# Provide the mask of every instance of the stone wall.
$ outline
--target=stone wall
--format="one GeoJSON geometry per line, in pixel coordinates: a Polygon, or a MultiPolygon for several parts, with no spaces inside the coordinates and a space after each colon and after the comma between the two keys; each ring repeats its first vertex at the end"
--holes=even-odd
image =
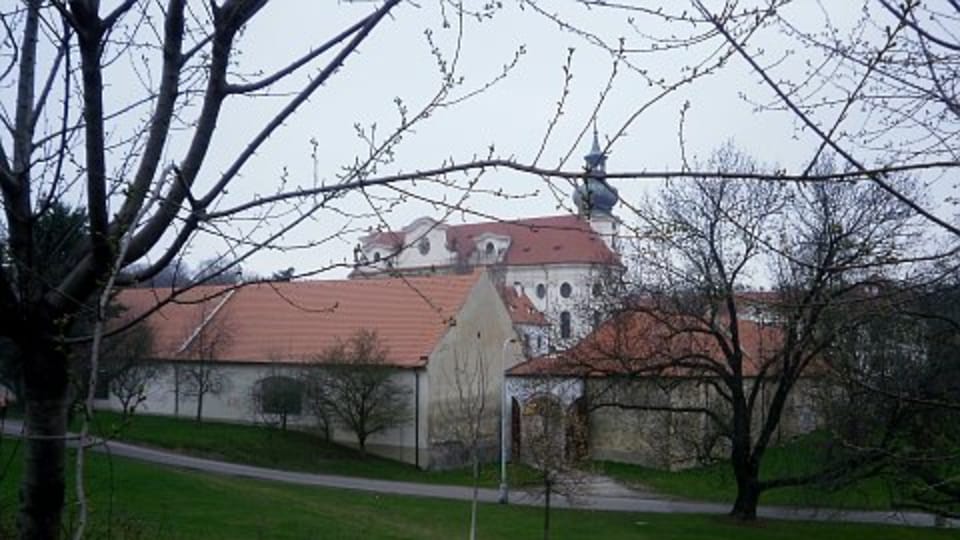
{"type": "MultiPolygon", "coordinates": [[[[711,385],[688,379],[659,379],[650,378],[619,383],[604,379],[588,380],[589,428],[590,454],[593,459],[633,463],[650,467],[675,470],[690,467],[717,459],[728,458],[729,444],[706,414],[701,412],[677,412],[682,408],[707,408],[729,419],[728,403],[719,397],[711,385]]],[[[779,444],[817,428],[821,412],[817,409],[819,386],[815,380],[803,379],[795,388],[788,401],[771,444],[779,444]]],[[[752,421],[757,434],[772,396],[772,388],[764,387],[752,421]]]]}

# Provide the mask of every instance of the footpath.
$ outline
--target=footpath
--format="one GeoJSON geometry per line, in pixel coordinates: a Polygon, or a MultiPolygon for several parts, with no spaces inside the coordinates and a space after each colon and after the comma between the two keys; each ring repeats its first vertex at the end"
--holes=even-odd
{"type": "MultiPolygon", "coordinates": [[[[216,474],[301,485],[364,491],[398,495],[459,500],[471,500],[472,488],[465,486],[440,485],[324,474],[306,473],[259,467],[207,459],[115,441],[95,441],[90,450],[155,464],[216,474]]],[[[632,489],[604,476],[591,476],[585,482],[580,494],[572,500],[556,496],[551,502],[553,507],[622,512],[655,513],[726,514],[730,505],[671,499],[650,491],[632,489]]],[[[933,515],[920,512],[842,510],[834,509],[769,506],[761,506],[758,510],[759,517],[769,519],[853,522],[926,527],[937,525],[960,529],[960,520],[948,520],[939,523],[933,515]]],[[[536,506],[543,504],[541,493],[533,488],[510,491],[509,504],[536,506]]],[[[21,422],[8,420],[3,427],[5,435],[23,437],[21,422]]],[[[480,502],[498,503],[498,490],[484,488],[479,491],[480,502]]]]}

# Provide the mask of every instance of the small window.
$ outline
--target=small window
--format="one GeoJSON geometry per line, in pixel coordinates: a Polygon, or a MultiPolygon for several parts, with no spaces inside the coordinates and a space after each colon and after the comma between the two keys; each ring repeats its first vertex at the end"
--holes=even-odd
{"type": "Polygon", "coordinates": [[[603,291],[603,287],[601,283],[599,282],[595,282],[592,288],[592,293],[594,297],[598,297],[602,295],[603,291]]]}
{"type": "Polygon", "coordinates": [[[381,258],[381,256],[380,252],[374,252],[374,257],[373,255],[374,262],[380,262],[381,258]]]}
{"type": "Polygon", "coordinates": [[[572,293],[572,287],[569,282],[564,282],[560,288],[560,295],[564,298],[569,298],[572,293]]]}
{"type": "Polygon", "coordinates": [[[560,313],[560,330],[561,338],[566,339],[570,338],[572,334],[571,323],[571,316],[569,311],[565,311],[560,313]]]}
{"type": "Polygon", "coordinates": [[[495,250],[495,246],[493,242],[487,242],[485,248],[485,252],[487,256],[491,256],[494,254],[495,250]]]}
{"type": "Polygon", "coordinates": [[[429,252],[431,247],[430,242],[428,238],[424,237],[418,243],[418,250],[421,255],[427,255],[429,252]]]}
{"type": "Polygon", "coordinates": [[[600,312],[601,311],[594,311],[592,315],[593,328],[596,329],[601,325],[602,320],[602,316],[600,312]]]}
{"type": "Polygon", "coordinates": [[[538,334],[536,342],[537,350],[538,353],[543,350],[543,336],[538,334]]]}
{"type": "Polygon", "coordinates": [[[538,298],[542,299],[546,297],[546,288],[545,284],[541,283],[536,286],[536,294],[538,298]]]}

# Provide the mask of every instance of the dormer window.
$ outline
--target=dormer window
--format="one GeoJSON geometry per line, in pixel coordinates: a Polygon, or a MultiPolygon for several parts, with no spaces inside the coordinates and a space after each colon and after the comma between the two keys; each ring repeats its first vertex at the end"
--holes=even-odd
{"type": "Polygon", "coordinates": [[[495,246],[493,242],[487,242],[485,246],[485,252],[488,257],[493,256],[495,252],[495,246]]]}
{"type": "Polygon", "coordinates": [[[375,263],[379,263],[381,260],[381,256],[380,252],[376,251],[378,252],[374,252],[373,257],[373,259],[375,263]]]}
{"type": "Polygon", "coordinates": [[[431,246],[428,238],[424,237],[418,242],[417,246],[418,250],[421,255],[426,255],[429,253],[431,246]]]}

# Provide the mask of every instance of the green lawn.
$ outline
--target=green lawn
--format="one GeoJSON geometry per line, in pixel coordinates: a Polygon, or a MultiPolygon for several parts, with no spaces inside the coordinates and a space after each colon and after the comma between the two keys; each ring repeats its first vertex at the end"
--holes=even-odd
{"type": "MultiPolygon", "coordinates": [[[[608,462],[597,463],[597,469],[628,484],[642,485],[664,494],[694,500],[731,503],[735,500],[736,486],[729,462],[723,461],[707,466],[679,471],[656,470],[633,465],[608,462]]],[[[761,496],[761,505],[784,505],[860,509],[890,509],[892,500],[891,494],[883,480],[873,478],[846,485],[812,485],[771,490],[761,496]]],[[[817,438],[812,436],[784,446],[769,449],[761,464],[761,479],[800,475],[816,470],[817,438]]]]}
{"type": "MultiPolygon", "coordinates": [[[[469,511],[468,502],[377,495],[349,491],[293,486],[224,477],[165,468],[101,455],[90,455],[88,482],[92,495],[93,538],[152,540],[229,539],[233,540],[331,538],[400,539],[445,539],[465,537],[469,511]]],[[[911,540],[955,538],[955,531],[841,524],[764,521],[748,525],[736,524],[723,517],[687,515],[654,515],[581,511],[554,511],[554,539],[591,538],[649,540],[739,539],[748,540],[798,540],[812,538],[857,538],[911,540]]],[[[480,539],[536,538],[541,536],[542,516],[541,509],[483,504],[480,511],[480,539]]],[[[16,441],[4,440],[0,452],[0,462],[7,464],[0,479],[0,521],[8,528],[12,521],[16,498],[16,485],[20,470],[19,459],[8,460],[16,441]]],[[[11,531],[0,529],[0,538],[11,531]]]]}
{"type": "MultiPolygon", "coordinates": [[[[236,424],[205,421],[199,425],[191,419],[146,415],[136,415],[128,422],[122,424],[120,415],[106,411],[96,412],[93,431],[115,439],[168,449],[195,456],[265,467],[307,472],[456,485],[472,485],[472,475],[468,469],[445,471],[422,471],[413,466],[369,455],[364,456],[354,449],[331,443],[314,434],[291,430],[285,431],[265,426],[236,424]]],[[[499,482],[499,469],[497,464],[490,464],[481,469],[481,485],[494,488],[499,482]]],[[[528,468],[511,466],[509,472],[512,483],[519,484],[529,483],[534,476],[528,468]]]]}

